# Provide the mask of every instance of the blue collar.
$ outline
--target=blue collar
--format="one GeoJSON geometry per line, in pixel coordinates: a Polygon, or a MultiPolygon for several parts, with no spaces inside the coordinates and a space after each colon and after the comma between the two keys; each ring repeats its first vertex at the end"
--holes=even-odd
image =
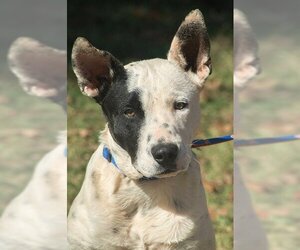
{"type": "Polygon", "coordinates": [[[117,168],[119,172],[121,172],[120,168],[117,165],[114,158],[113,157],[110,151],[107,147],[104,146],[103,149],[103,153],[102,153],[104,158],[110,163],[111,163],[117,168]]]}
{"type": "MultiPolygon", "coordinates": [[[[125,176],[122,172],[121,170],[116,163],[116,162],[109,149],[105,146],[104,145],[102,154],[105,159],[110,163],[112,163],[115,168],[122,174],[125,176]]],[[[154,177],[150,177],[150,178],[144,176],[138,180],[155,180],[158,178],[154,177]]]]}

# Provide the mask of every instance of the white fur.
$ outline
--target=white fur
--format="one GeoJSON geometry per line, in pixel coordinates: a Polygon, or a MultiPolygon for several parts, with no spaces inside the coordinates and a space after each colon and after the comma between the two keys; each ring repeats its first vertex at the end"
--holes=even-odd
{"type": "Polygon", "coordinates": [[[90,88],[87,86],[85,86],[83,90],[83,94],[84,92],[87,96],[92,97],[94,97],[98,95],[99,95],[99,93],[98,89],[94,89],[90,88]]]}

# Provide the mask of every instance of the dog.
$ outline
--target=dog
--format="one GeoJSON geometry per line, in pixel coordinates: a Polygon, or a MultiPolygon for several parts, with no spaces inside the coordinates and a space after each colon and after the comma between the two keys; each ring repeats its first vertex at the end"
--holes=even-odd
{"type": "MultiPolygon", "coordinates": [[[[254,77],[260,73],[261,69],[258,53],[258,45],[251,27],[244,13],[236,9],[234,11],[234,97],[235,101],[234,106],[234,118],[235,138],[238,138],[239,120],[241,116],[239,108],[239,94],[250,82],[254,77]]],[[[237,160],[235,158],[234,177],[234,249],[239,250],[251,250],[254,248],[257,250],[264,250],[268,249],[268,245],[266,235],[258,218],[254,210],[249,192],[244,183],[237,160]]]]}
{"type": "Polygon", "coordinates": [[[79,193],[73,202],[68,215],[68,238],[71,249],[101,249],[110,250],[157,249],[161,250],[186,249],[215,249],[215,240],[213,228],[208,213],[206,198],[196,157],[191,153],[191,143],[199,122],[200,115],[199,104],[199,94],[204,82],[211,72],[210,43],[202,13],[197,9],[188,14],[180,26],[171,44],[167,59],[153,59],[134,62],[124,66],[110,53],[93,47],[85,38],[77,38],[72,49],[72,60],[73,68],[82,92],[100,104],[107,120],[107,124],[100,137],[100,145],[91,158],[88,164],[84,181],[79,193]]]}
{"type": "MultiPolygon", "coordinates": [[[[67,233],[66,229],[67,225],[66,188],[67,175],[66,142],[66,132],[60,132],[57,146],[42,158],[35,168],[33,175],[27,185],[21,193],[11,201],[4,211],[0,219],[0,248],[5,250],[20,249],[38,250],[42,249],[49,250],[67,249],[67,233]]],[[[48,99],[58,104],[65,110],[66,106],[66,52],[51,48],[31,38],[21,37],[16,40],[11,46],[8,55],[8,59],[11,70],[18,78],[22,87],[28,94],[48,99]]]]}

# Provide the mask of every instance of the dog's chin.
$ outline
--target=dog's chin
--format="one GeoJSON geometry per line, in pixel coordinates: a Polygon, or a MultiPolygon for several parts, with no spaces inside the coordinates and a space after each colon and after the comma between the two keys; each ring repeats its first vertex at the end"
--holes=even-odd
{"type": "Polygon", "coordinates": [[[156,169],[156,171],[151,173],[147,173],[139,172],[144,176],[142,177],[151,178],[156,178],[160,179],[165,178],[177,176],[179,173],[184,172],[188,169],[189,165],[190,164],[187,164],[183,167],[179,167],[181,168],[175,167],[175,168],[171,170],[167,169],[167,170],[161,167],[162,166],[158,166],[154,169],[156,169]]]}
{"type": "Polygon", "coordinates": [[[165,178],[177,176],[178,174],[187,170],[188,166],[186,168],[173,170],[167,170],[161,173],[154,176],[154,177],[159,178],[165,178]]]}

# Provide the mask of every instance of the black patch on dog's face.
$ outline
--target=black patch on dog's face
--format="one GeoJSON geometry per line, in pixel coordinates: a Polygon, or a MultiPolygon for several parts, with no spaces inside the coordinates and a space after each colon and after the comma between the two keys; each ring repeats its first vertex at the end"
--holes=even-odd
{"type": "Polygon", "coordinates": [[[118,76],[107,93],[102,102],[102,108],[105,115],[107,119],[110,132],[115,140],[123,149],[127,151],[131,158],[132,162],[136,161],[135,160],[138,147],[138,140],[141,126],[144,120],[144,113],[140,99],[140,95],[138,91],[129,92],[127,88],[127,77],[126,73],[118,76]],[[129,109],[134,112],[134,116],[130,117],[125,115],[125,111],[129,109]]]}

